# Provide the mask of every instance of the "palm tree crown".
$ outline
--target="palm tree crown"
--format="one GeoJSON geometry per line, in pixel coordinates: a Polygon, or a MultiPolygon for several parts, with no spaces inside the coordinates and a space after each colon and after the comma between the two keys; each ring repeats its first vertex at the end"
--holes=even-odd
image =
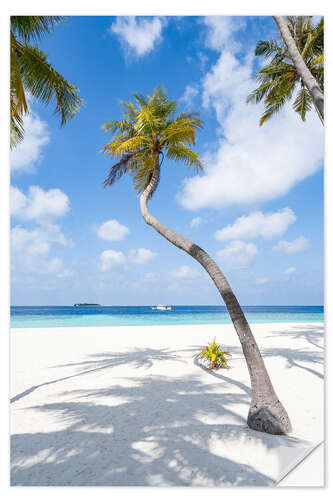
{"type": "Polygon", "coordinates": [[[55,25],[63,22],[65,18],[60,16],[11,16],[10,43],[10,110],[11,120],[10,124],[11,138],[10,143],[12,148],[22,141],[24,136],[23,115],[29,112],[26,96],[26,92],[47,105],[53,98],[56,104],[55,113],[61,115],[61,126],[74,116],[83,100],[78,95],[78,87],[72,85],[49,64],[46,56],[36,45],[32,45],[28,42],[37,42],[46,34],[52,33],[55,25]]]}
{"type": "Polygon", "coordinates": [[[113,166],[104,182],[105,186],[111,185],[126,173],[130,173],[133,177],[135,189],[140,193],[147,187],[153,174],[155,162],[159,160],[159,155],[165,156],[169,159],[182,162],[190,167],[203,168],[200,159],[190,146],[195,145],[196,131],[203,126],[197,113],[177,113],[177,102],[168,100],[168,96],[161,86],[156,88],[151,96],[144,96],[140,94],[133,94],[135,104],[121,101],[126,110],[120,120],[107,122],[102,128],[113,135],[113,139],[103,147],[103,152],[112,157],[117,157],[121,159],[113,166]]]}
{"type": "MultiPolygon", "coordinates": [[[[255,56],[263,56],[270,61],[256,74],[259,85],[247,98],[248,103],[257,103],[264,100],[265,110],[259,122],[261,127],[271,116],[279,112],[286,101],[292,98],[295,88],[300,87],[292,106],[304,122],[306,114],[312,107],[313,102],[309,92],[297,71],[283,43],[279,44],[276,40],[266,41],[262,40],[256,45],[255,56]]],[[[324,22],[323,17],[316,26],[312,26],[312,16],[287,16],[288,27],[299,51],[305,63],[323,91],[324,81],[324,63],[323,59],[324,37],[324,22]]]]}

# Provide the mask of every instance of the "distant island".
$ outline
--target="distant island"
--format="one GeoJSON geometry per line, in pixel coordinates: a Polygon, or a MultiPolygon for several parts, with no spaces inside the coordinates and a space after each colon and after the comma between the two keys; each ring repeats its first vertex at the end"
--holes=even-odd
{"type": "Polygon", "coordinates": [[[74,306],[100,306],[100,304],[92,303],[78,303],[74,304],[74,306]]]}

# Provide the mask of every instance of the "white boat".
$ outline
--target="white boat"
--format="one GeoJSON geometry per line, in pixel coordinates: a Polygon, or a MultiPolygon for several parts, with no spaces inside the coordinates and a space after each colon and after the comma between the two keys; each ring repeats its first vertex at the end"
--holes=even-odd
{"type": "Polygon", "coordinates": [[[171,310],[172,309],[171,306],[160,305],[156,305],[158,306],[152,307],[152,310],[156,310],[161,311],[171,310]]]}

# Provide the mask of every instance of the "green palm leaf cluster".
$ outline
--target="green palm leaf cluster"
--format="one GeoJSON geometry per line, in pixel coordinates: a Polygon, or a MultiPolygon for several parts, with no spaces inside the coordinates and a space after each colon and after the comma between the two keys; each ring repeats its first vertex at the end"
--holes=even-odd
{"type": "Polygon", "coordinates": [[[223,351],[220,345],[216,343],[216,338],[214,338],[213,342],[210,343],[205,347],[198,353],[193,356],[196,358],[202,359],[207,364],[209,369],[217,369],[227,367],[228,360],[232,355],[228,352],[223,351]]]}
{"type": "Polygon", "coordinates": [[[121,101],[124,108],[124,112],[120,120],[107,122],[103,127],[105,131],[113,135],[112,140],[105,145],[102,150],[107,155],[120,160],[113,166],[104,182],[104,186],[110,186],[127,172],[132,175],[135,189],[140,193],[146,188],[150,181],[153,173],[156,160],[161,154],[171,160],[180,161],[190,167],[201,169],[202,165],[199,156],[191,147],[195,142],[195,136],[198,129],[202,127],[202,123],[197,113],[177,113],[177,101],[171,101],[160,85],[151,96],[145,96],[141,94],[133,94],[134,103],[121,101]]]}
{"type": "Polygon", "coordinates": [[[55,25],[63,22],[66,18],[58,16],[11,16],[10,43],[10,115],[11,149],[24,139],[23,115],[29,112],[26,93],[46,104],[53,100],[55,104],[55,113],[60,115],[62,126],[75,115],[82,101],[78,94],[78,87],[72,85],[50,65],[45,54],[37,47],[36,42],[45,35],[53,32],[55,25]]]}
{"type": "MultiPolygon", "coordinates": [[[[262,40],[256,45],[255,55],[265,57],[269,62],[257,74],[258,87],[247,97],[247,103],[258,103],[264,99],[265,110],[259,122],[260,126],[275,114],[279,112],[285,103],[293,98],[295,89],[299,88],[292,106],[304,122],[306,118],[306,114],[312,107],[313,102],[310,94],[299,75],[282,41],[279,43],[274,40],[266,41],[262,40]]],[[[316,26],[312,26],[312,16],[288,16],[287,20],[289,29],[300,53],[308,68],[323,90],[324,84],[324,18],[316,26]]]]}

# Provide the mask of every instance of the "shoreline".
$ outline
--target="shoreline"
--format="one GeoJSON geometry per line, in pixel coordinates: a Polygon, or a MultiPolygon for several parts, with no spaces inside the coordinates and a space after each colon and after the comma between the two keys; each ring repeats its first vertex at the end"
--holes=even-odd
{"type": "MultiPolygon", "coordinates": [[[[139,327],[141,328],[170,327],[214,327],[233,326],[231,321],[227,323],[189,323],[183,324],[179,323],[161,324],[149,324],[127,325],[113,325],[107,326],[103,325],[87,326],[40,326],[30,327],[32,326],[22,327],[10,326],[10,330],[38,330],[43,329],[50,330],[59,329],[66,328],[64,329],[85,328],[96,328],[100,329],[105,328],[135,328],[139,327]]],[[[280,324],[285,325],[298,324],[325,325],[325,320],[321,320],[313,321],[309,320],[299,321],[293,321],[288,320],[284,321],[256,322],[248,322],[251,328],[257,325],[276,325],[280,324]]]]}
{"type": "Polygon", "coordinates": [[[293,432],[287,436],[274,436],[256,432],[247,427],[246,420],[251,393],[249,375],[233,324],[134,326],[101,327],[23,328],[11,329],[11,379],[12,485],[143,486],[266,486],[273,485],[316,445],[323,440],[323,323],[290,323],[250,324],[263,356],[271,379],[279,398],[287,409],[293,425],[293,432]],[[211,372],[203,369],[194,362],[193,354],[214,338],[233,355],[228,369],[211,372]]]}

